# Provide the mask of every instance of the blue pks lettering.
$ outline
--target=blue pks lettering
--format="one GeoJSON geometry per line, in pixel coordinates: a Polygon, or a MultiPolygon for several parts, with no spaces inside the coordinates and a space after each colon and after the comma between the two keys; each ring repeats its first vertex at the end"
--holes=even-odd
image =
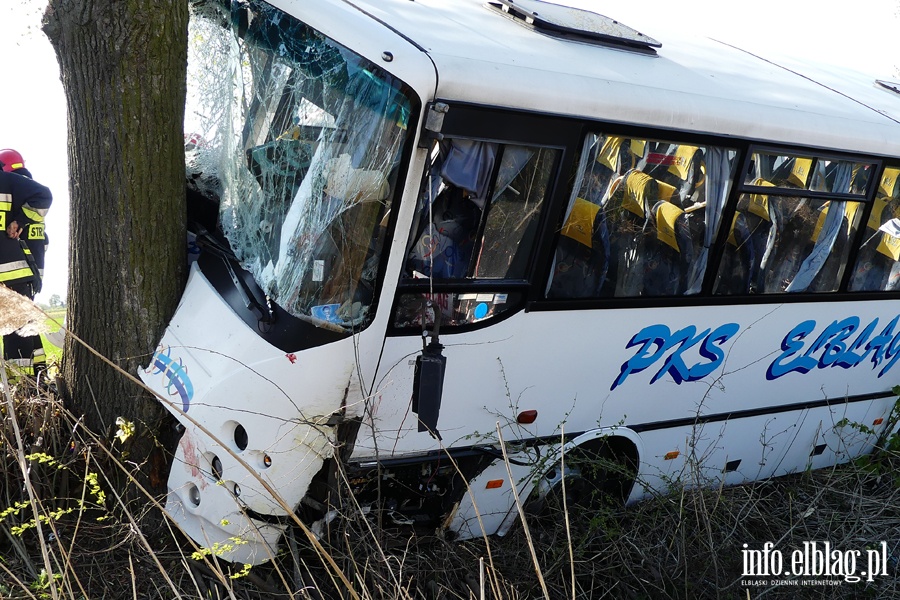
{"type": "Polygon", "coordinates": [[[610,388],[611,391],[623,383],[630,375],[639,373],[662,361],[662,365],[650,380],[651,385],[668,373],[677,384],[698,380],[708,375],[721,365],[725,356],[722,346],[739,331],[739,325],[735,323],[727,323],[713,330],[707,329],[698,334],[696,326],[691,325],[673,333],[666,325],[658,324],[646,327],[632,337],[625,348],[638,348],[634,355],[622,365],[620,373],[610,388]],[[698,353],[701,360],[688,366],[688,359],[695,358],[698,353]],[[687,352],[696,347],[695,353],[687,352]]]}
{"type": "Polygon", "coordinates": [[[782,352],[767,369],[766,378],[773,380],[792,372],[804,374],[814,369],[837,367],[847,369],[857,366],[869,357],[874,369],[881,368],[876,377],[880,378],[889,371],[900,358],[900,334],[897,330],[900,314],[876,334],[878,323],[877,317],[862,329],[859,317],[852,316],[839,321],[834,321],[823,329],[817,336],[813,337],[817,325],[814,320],[804,321],[789,331],[781,343],[782,352]]]}

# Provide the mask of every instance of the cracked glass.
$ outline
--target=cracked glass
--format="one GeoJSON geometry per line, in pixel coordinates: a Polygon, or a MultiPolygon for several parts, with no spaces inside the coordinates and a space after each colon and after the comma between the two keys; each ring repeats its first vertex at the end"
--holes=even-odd
{"type": "Polygon", "coordinates": [[[388,215],[407,138],[412,99],[405,85],[383,69],[287,14],[262,2],[200,3],[192,15],[186,138],[188,177],[203,195],[218,203],[219,225],[235,257],[252,275],[270,299],[295,316],[325,327],[349,330],[365,326],[373,301],[388,215]]]}

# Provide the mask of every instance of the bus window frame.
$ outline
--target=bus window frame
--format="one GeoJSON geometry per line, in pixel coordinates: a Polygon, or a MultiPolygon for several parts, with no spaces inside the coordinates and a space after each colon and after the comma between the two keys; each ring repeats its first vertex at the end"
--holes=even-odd
{"type": "MultiPolygon", "coordinates": [[[[444,118],[440,136],[444,138],[475,140],[512,146],[532,146],[559,152],[548,182],[548,190],[539,213],[535,236],[524,271],[526,277],[519,279],[480,279],[469,276],[463,279],[426,279],[412,280],[399,275],[391,307],[387,333],[387,337],[421,335],[421,327],[396,327],[394,318],[403,296],[414,293],[435,292],[477,293],[488,292],[520,294],[520,299],[501,314],[475,322],[457,325],[441,324],[442,333],[462,333],[491,326],[527,309],[537,293],[542,293],[541,269],[548,231],[553,225],[567,193],[564,176],[574,165],[576,141],[581,139],[583,128],[582,121],[539,113],[529,113],[437,99],[450,107],[444,118]]],[[[408,200],[417,203],[426,185],[427,178],[423,177],[414,199],[407,196],[408,200]]],[[[411,243],[412,232],[406,232],[402,247],[405,255],[411,243]]],[[[496,164],[492,182],[496,175],[496,164]]]]}
{"type": "MultiPolygon", "coordinates": [[[[722,223],[732,223],[741,194],[751,194],[755,193],[827,200],[851,201],[864,203],[860,223],[867,223],[885,166],[885,159],[872,155],[848,153],[789,145],[779,145],[747,141],[742,149],[743,156],[722,217],[722,223]],[[763,187],[744,184],[745,176],[749,171],[755,154],[811,155],[817,160],[856,160],[869,163],[874,167],[873,174],[868,183],[868,188],[865,195],[845,193],[821,192],[781,187],[763,187]]],[[[711,253],[717,260],[715,269],[708,265],[701,291],[696,297],[707,301],[696,304],[758,304],[795,301],[821,301],[837,296],[834,300],[844,300],[843,294],[852,294],[854,299],[867,292],[849,292],[848,288],[864,228],[858,228],[850,242],[850,249],[838,289],[830,292],[812,292],[726,295],[713,293],[718,271],[718,263],[723,255],[729,232],[727,227],[721,227],[711,253]]],[[[873,292],[883,298],[884,292],[873,292]]]]}

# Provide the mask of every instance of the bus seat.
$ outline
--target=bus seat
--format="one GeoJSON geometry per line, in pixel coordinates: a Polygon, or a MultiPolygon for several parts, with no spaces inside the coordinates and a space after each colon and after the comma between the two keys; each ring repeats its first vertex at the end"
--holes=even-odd
{"type": "Polygon", "coordinates": [[[580,192],[582,196],[592,202],[600,202],[606,197],[612,183],[633,167],[635,162],[633,146],[633,140],[616,136],[606,136],[601,138],[602,142],[597,146],[593,163],[587,170],[590,180],[590,190],[584,189],[580,192]]]}
{"type": "Polygon", "coordinates": [[[673,185],[677,191],[677,201],[683,209],[695,203],[695,193],[702,188],[704,180],[703,151],[698,147],[680,144],[674,152],[674,163],[669,166],[664,180],[673,185]]]}
{"type": "Polygon", "coordinates": [[[693,257],[693,246],[687,213],[671,202],[661,199],[652,207],[648,235],[642,251],[644,258],[644,278],[642,296],[659,296],[683,294],[687,284],[687,278],[693,257]]]}
{"type": "MultiPolygon", "coordinates": [[[[763,263],[774,247],[776,230],[773,226],[773,215],[768,196],[763,194],[748,194],[740,198],[730,229],[715,289],[717,294],[751,294],[760,291],[763,285],[763,263]]],[[[773,186],[764,179],[757,179],[753,184],[759,186],[773,186]]]]}
{"type": "Polygon", "coordinates": [[[635,167],[637,161],[645,152],[646,142],[640,140],[625,138],[618,136],[606,136],[602,145],[599,149],[596,157],[596,161],[618,175],[622,174],[635,167]]]}
{"type": "Polygon", "coordinates": [[[656,203],[659,195],[659,188],[656,179],[634,168],[612,183],[610,196],[603,206],[609,234],[609,273],[610,285],[614,286],[616,296],[638,296],[642,290],[643,262],[642,248],[644,244],[650,218],[650,207],[656,203]]]}
{"type": "Polygon", "coordinates": [[[645,153],[638,165],[643,171],[657,179],[661,186],[665,186],[668,200],[678,205],[682,208],[686,208],[694,203],[694,192],[699,189],[703,182],[703,168],[702,164],[703,154],[699,147],[690,145],[653,142],[649,151],[645,153]]]}
{"type": "Polygon", "coordinates": [[[756,274],[752,271],[754,267],[758,270],[759,261],[751,234],[752,230],[746,214],[742,212],[736,212],[732,221],[715,287],[715,294],[746,294],[751,293],[751,282],[756,274]]]}
{"type": "MultiPolygon", "coordinates": [[[[788,291],[804,261],[810,254],[815,245],[814,238],[815,225],[818,221],[819,211],[808,199],[802,199],[793,208],[788,208],[785,202],[772,203],[773,222],[775,229],[774,251],[763,259],[762,267],[764,279],[764,293],[774,293],[788,291]]],[[[808,286],[799,289],[795,286],[791,291],[806,291],[808,286]]]]}
{"type": "Polygon", "coordinates": [[[554,267],[548,297],[555,298],[584,298],[604,295],[604,287],[607,280],[609,249],[609,237],[604,214],[599,205],[590,202],[577,197],[561,230],[555,256],[554,267]]]}
{"type": "Polygon", "coordinates": [[[835,291],[839,287],[844,271],[845,263],[849,250],[848,246],[851,240],[852,226],[860,204],[855,202],[847,202],[845,203],[829,203],[821,209],[812,237],[812,242],[818,244],[823,235],[827,216],[830,210],[839,210],[843,212],[837,234],[825,259],[806,291],[819,292],[835,291]]]}
{"type": "Polygon", "coordinates": [[[455,186],[450,186],[440,193],[434,204],[432,224],[423,223],[419,237],[407,256],[407,275],[412,276],[420,276],[438,278],[455,278],[466,277],[477,231],[481,210],[467,196],[464,190],[455,186]]]}
{"type": "Polygon", "coordinates": [[[859,251],[849,289],[853,291],[871,291],[892,290],[900,288],[900,240],[878,229],[890,219],[900,216],[900,198],[892,198],[881,195],[876,198],[867,223],[864,241],[859,251]]]}

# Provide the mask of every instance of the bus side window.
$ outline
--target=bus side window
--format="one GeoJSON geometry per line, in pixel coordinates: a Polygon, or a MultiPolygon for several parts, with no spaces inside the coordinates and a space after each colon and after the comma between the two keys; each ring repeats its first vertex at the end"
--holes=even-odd
{"type": "Polygon", "coordinates": [[[499,144],[453,139],[436,145],[432,153],[432,164],[420,199],[417,231],[407,256],[406,276],[418,278],[454,279],[468,277],[475,240],[482,217],[485,200],[499,144]]]}
{"type": "Polygon", "coordinates": [[[803,155],[755,153],[743,183],[744,191],[737,203],[714,288],[715,294],[791,293],[830,292],[837,291],[842,280],[861,216],[873,164],[803,155]],[[824,194],[844,194],[848,199],[832,199],[824,194]],[[794,190],[803,190],[814,193],[795,194],[794,190]]]}
{"type": "Polygon", "coordinates": [[[436,185],[428,185],[420,202],[420,220],[419,233],[408,254],[406,273],[408,277],[432,277],[436,279],[523,279],[540,212],[559,153],[555,150],[508,145],[501,148],[498,144],[452,140],[440,167],[440,177],[436,185]],[[501,153],[495,181],[485,179],[493,173],[495,161],[501,153]],[[438,191],[433,204],[429,207],[429,194],[434,194],[435,186],[438,191]]]}
{"type": "Polygon", "coordinates": [[[468,325],[501,315],[521,306],[525,296],[518,289],[524,286],[542,208],[560,157],[560,151],[555,149],[454,139],[447,139],[433,150],[431,167],[419,201],[418,220],[414,226],[393,319],[394,328],[420,327],[423,320],[427,323],[434,319],[434,310],[439,310],[442,326],[468,325]],[[430,295],[421,292],[422,279],[443,280],[444,291],[430,295]],[[471,285],[474,280],[499,282],[497,288],[471,285]],[[419,291],[404,291],[404,287],[418,286],[419,291]],[[423,311],[427,297],[431,299],[431,307],[423,311]]]}

